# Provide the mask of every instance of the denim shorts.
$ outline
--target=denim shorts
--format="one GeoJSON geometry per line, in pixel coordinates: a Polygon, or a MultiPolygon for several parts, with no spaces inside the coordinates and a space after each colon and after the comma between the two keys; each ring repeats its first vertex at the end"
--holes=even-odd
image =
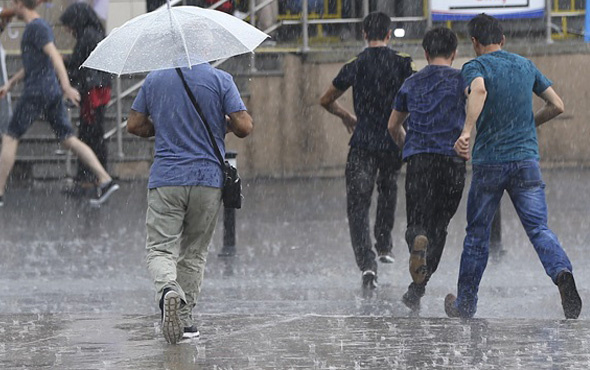
{"type": "Polygon", "coordinates": [[[35,120],[40,118],[42,114],[50,124],[54,133],[61,142],[74,134],[73,129],[69,120],[62,95],[54,98],[49,98],[42,96],[23,95],[19,101],[15,109],[7,130],[8,135],[17,139],[21,138],[31,126],[35,120]]]}

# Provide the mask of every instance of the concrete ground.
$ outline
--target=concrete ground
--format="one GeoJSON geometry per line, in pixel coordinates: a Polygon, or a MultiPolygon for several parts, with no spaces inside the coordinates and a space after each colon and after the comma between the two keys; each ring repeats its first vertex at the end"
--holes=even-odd
{"type": "MultiPolygon", "coordinates": [[[[407,270],[408,251],[403,238],[405,225],[404,177],[400,177],[396,225],[393,232],[396,263],[379,266],[379,288],[371,295],[364,295],[360,288],[360,274],[354,262],[348,231],[343,178],[325,179],[246,181],[244,209],[237,211],[237,256],[219,257],[222,247],[222,221],[212,243],[203,288],[196,312],[202,337],[173,346],[166,344],[159,330],[159,313],[144,263],[146,190],[144,181],[122,183],[122,188],[103,208],[90,209],[86,200],[70,198],[61,193],[64,183],[49,182],[15,185],[8,189],[4,207],[0,209],[0,369],[458,369],[589,369],[590,328],[586,305],[578,320],[564,320],[557,290],[543,270],[506,196],[502,206],[503,245],[507,252],[501,260],[490,261],[481,285],[479,308],[475,320],[447,319],[443,307],[444,295],[455,290],[465,219],[465,197],[450,227],[447,247],[439,268],[430,283],[420,313],[412,313],[399,301],[411,279],[407,270]]],[[[590,256],[586,249],[590,239],[589,195],[590,170],[577,169],[545,170],[550,227],[556,232],[574,264],[575,277],[583,300],[589,296],[590,256]]]]}

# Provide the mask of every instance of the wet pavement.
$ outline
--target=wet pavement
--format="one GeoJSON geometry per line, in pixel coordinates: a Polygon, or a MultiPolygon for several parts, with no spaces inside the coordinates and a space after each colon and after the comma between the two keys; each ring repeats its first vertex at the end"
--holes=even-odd
{"type": "MultiPolygon", "coordinates": [[[[442,303],[445,295],[455,290],[465,220],[465,196],[450,227],[447,246],[438,270],[430,282],[419,313],[412,313],[399,301],[410,281],[404,237],[405,207],[403,190],[399,192],[396,224],[393,232],[395,264],[380,265],[378,290],[367,296],[360,290],[360,276],[353,259],[346,218],[344,179],[267,180],[245,181],[245,207],[237,212],[237,256],[219,257],[222,247],[222,221],[218,226],[210,252],[202,293],[196,311],[202,338],[172,346],[165,343],[158,326],[159,314],[145,266],[145,181],[125,182],[105,207],[91,209],[84,200],[66,197],[60,191],[64,184],[55,181],[16,185],[8,190],[4,207],[0,209],[0,369],[463,369],[590,369],[590,330],[586,305],[578,321],[564,320],[557,289],[544,272],[506,196],[502,206],[503,243],[507,252],[500,261],[490,261],[481,285],[479,309],[475,320],[446,319],[442,303]]],[[[557,234],[572,259],[579,292],[586,303],[589,289],[590,198],[586,191],[590,178],[590,170],[578,169],[545,170],[550,226],[557,234]]]]}

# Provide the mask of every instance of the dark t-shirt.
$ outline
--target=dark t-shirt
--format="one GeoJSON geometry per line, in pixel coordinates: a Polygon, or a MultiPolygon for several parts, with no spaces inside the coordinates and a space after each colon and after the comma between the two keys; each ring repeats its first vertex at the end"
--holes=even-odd
{"type": "Polygon", "coordinates": [[[371,150],[399,150],[391,138],[387,130],[388,121],[392,110],[391,106],[398,91],[406,78],[410,76],[415,70],[411,57],[405,54],[399,53],[387,47],[368,47],[354,59],[343,66],[339,73],[333,81],[333,85],[339,90],[344,91],[352,86],[353,90],[354,109],[357,117],[357,124],[350,141],[350,146],[371,150]]]}
{"type": "Polygon", "coordinates": [[[406,139],[403,150],[403,158],[405,159],[412,155],[420,153],[433,153],[451,156],[456,156],[453,146],[460,135],[465,121],[465,103],[464,84],[461,75],[461,71],[447,66],[429,65],[406,80],[397,94],[393,108],[398,111],[410,113],[406,121],[407,127],[406,139]]]}
{"type": "Polygon", "coordinates": [[[25,72],[25,78],[24,95],[35,96],[43,96],[50,99],[63,95],[54,69],[51,60],[47,54],[43,51],[43,47],[49,43],[54,41],[54,36],[50,26],[44,19],[37,18],[27,24],[24,31],[21,43],[22,61],[25,72]]]}

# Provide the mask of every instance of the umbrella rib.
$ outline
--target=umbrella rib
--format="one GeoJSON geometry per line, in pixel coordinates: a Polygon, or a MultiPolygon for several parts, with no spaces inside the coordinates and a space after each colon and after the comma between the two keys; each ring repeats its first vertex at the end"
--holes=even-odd
{"type": "MultiPolygon", "coordinates": [[[[125,68],[126,62],[129,58],[129,54],[130,55],[133,48],[138,41],[141,35],[142,34],[138,34],[132,44],[128,51],[126,56],[124,60],[126,61],[123,63],[122,70],[125,68]]],[[[119,77],[120,75],[122,73],[119,73],[119,77]]]]}
{"type": "Polygon", "coordinates": [[[181,27],[180,28],[180,23],[177,19],[173,12],[169,9],[170,15],[173,22],[177,27],[184,47],[185,53],[187,60],[188,67],[191,68],[192,63],[191,60],[188,50],[188,46],[186,42],[186,39],[181,27]]]}
{"type": "MultiPolygon", "coordinates": [[[[242,44],[247,51],[252,53],[253,51],[256,47],[255,47],[251,49],[247,46],[239,39],[235,36],[230,28],[229,28],[224,24],[220,22],[216,22],[216,24],[220,26],[227,31],[228,31],[229,36],[230,36],[239,43],[242,44]]],[[[252,26],[255,30],[259,32],[263,35],[266,35],[260,43],[265,39],[270,37],[268,35],[261,31],[257,28],[253,26],[252,26]]],[[[205,13],[212,12],[218,12],[217,10],[205,9],[201,9],[201,11],[205,13]]],[[[186,11],[181,7],[177,8],[179,13],[180,12],[186,13],[186,11]]],[[[242,54],[240,53],[236,54],[235,54],[227,56],[227,58],[237,55],[242,54]]]]}

